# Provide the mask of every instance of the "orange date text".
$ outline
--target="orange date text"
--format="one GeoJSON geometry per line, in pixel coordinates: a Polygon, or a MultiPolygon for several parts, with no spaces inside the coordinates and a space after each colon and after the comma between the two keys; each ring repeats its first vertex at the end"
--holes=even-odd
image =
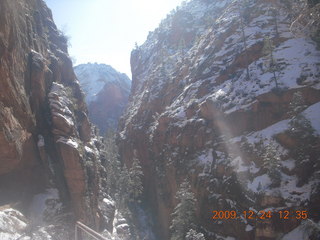
{"type": "Polygon", "coordinates": [[[308,218],[308,212],[299,210],[291,211],[286,210],[274,212],[261,210],[262,211],[254,211],[250,210],[241,212],[242,213],[232,210],[230,211],[226,210],[224,211],[212,211],[212,219],[216,220],[231,219],[240,219],[240,218],[253,220],[258,219],[262,220],[274,218],[282,219],[286,220],[293,219],[299,219],[303,220],[308,218]]]}

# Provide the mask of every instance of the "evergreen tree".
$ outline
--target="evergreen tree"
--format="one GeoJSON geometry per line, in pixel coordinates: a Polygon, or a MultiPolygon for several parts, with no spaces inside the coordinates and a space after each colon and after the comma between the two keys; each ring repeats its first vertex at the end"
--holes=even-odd
{"type": "Polygon", "coordinates": [[[183,57],[186,52],[186,43],[184,38],[182,36],[179,42],[178,48],[179,52],[183,57]]]}
{"type": "Polygon", "coordinates": [[[306,107],[302,94],[298,91],[299,92],[294,93],[292,100],[289,105],[289,116],[293,117],[292,118],[289,122],[290,128],[290,134],[295,137],[301,140],[306,141],[314,134],[314,130],[309,120],[301,113],[306,107]]]}
{"type": "Polygon", "coordinates": [[[115,136],[113,132],[108,132],[105,137],[104,140],[104,144],[103,153],[105,161],[104,160],[103,164],[106,170],[106,192],[112,197],[114,197],[118,188],[118,182],[120,175],[121,170],[121,166],[118,153],[118,149],[115,142],[115,136]]]}
{"type": "Polygon", "coordinates": [[[242,155],[243,153],[245,157],[251,156],[253,153],[253,148],[252,144],[249,143],[247,137],[242,137],[241,139],[241,143],[240,148],[242,155]]]}
{"type": "Polygon", "coordinates": [[[302,95],[298,90],[293,96],[292,100],[289,105],[289,110],[288,115],[292,118],[289,122],[290,128],[288,134],[293,138],[299,142],[298,146],[291,151],[295,159],[298,160],[298,165],[300,165],[310,161],[310,154],[313,150],[314,146],[313,146],[316,141],[316,138],[314,134],[314,130],[312,126],[310,121],[301,113],[307,106],[303,103],[305,103],[302,95]]]}
{"type": "Polygon", "coordinates": [[[276,8],[271,8],[270,10],[271,14],[273,17],[274,22],[275,26],[275,35],[277,39],[279,37],[278,22],[278,18],[279,14],[276,8]]]}
{"type": "Polygon", "coordinates": [[[249,23],[251,15],[252,9],[250,6],[251,3],[250,0],[240,0],[239,3],[239,8],[241,16],[239,17],[243,18],[243,19],[245,23],[249,23]]]}
{"type": "Polygon", "coordinates": [[[133,160],[132,167],[130,168],[129,175],[129,183],[128,181],[129,189],[128,187],[129,193],[129,201],[134,202],[140,202],[140,200],[139,199],[143,191],[142,179],[143,175],[142,168],[138,159],[138,158],[135,157],[133,160]]]}
{"type": "Polygon", "coordinates": [[[171,232],[172,232],[171,236],[171,240],[184,240],[187,233],[192,227],[195,216],[195,201],[196,203],[195,197],[191,190],[191,188],[188,182],[184,181],[180,186],[180,187],[176,195],[176,197],[179,201],[178,205],[176,206],[172,215],[173,219],[172,218],[172,223],[170,227],[171,232]]]}
{"type": "Polygon", "coordinates": [[[304,100],[301,92],[299,91],[298,91],[294,93],[291,102],[289,104],[289,110],[288,114],[290,117],[294,117],[302,112],[306,107],[305,103],[304,105],[304,100]]]}
{"type": "Polygon", "coordinates": [[[123,210],[127,209],[127,207],[129,200],[129,184],[128,184],[130,180],[129,177],[129,172],[126,166],[124,166],[119,177],[119,181],[118,190],[116,196],[116,203],[118,204],[118,208],[121,210],[123,210]]]}
{"type": "Polygon", "coordinates": [[[270,70],[273,74],[274,82],[275,80],[276,89],[278,89],[278,83],[276,75],[278,68],[276,61],[273,56],[274,46],[271,39],[269,37],[265,37],[264,39],[264,43],[263,52],[269,59],[269,72],[270,70]]]}
{"type": "Polygon", "coordinates": [[[191,229],[187,232],[186,236],[186,240],[205,240],[205,238],[203,234],[201,233],[197,233],[195,230],[191,229]]]}
{"type": "Polygon", "coordinates": [[[138,50],[139,48],[138,43],[136,41],[134,45],[134,50],[138,50]]]}
{"type": "Polygon", "coordinates": [[[240,7],[239,6],[240,24],[241,30],[243,43],[244,47],[246,71],[246,76],[247,80],[250,80],[249,67],[249,59],[247,49],[247,40],[245,34],[245,22],[249,22],[250,14],[250,12],[248,12],[249,6],[249,1],[245,0],[242,0],[240,7]]]}
{"type": "Polygon", "coordinates": [[[306,117],[301,114],[299,114],[289,121],[290,127],[291,134],[297,137],[302,140],[306,140],[307,138],[312,136],[314,134],[314,130],[310,122],[306,117]]]}
{"type": "Polygon", "coordinates": [[[277,150],[275,145],[273,144],[269,144],[266,148],[263,154],[263,166],[267,171],[267,173],[271,179],[273,185],[276,187],[280,186],[281,181],[280,164],[281,159],[280,158],[277,153],[277,150]]]}

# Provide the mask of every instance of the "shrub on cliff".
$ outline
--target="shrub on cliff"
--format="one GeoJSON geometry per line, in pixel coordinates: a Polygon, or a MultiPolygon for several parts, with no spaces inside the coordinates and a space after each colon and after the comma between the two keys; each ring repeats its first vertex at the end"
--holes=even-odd
{"type": "Polygon", "coordinates": [[[203,234],[201,233],[199,233],[192,229],[191,229],[187,232],[186,236],[186,240],[205,240],[205,238],[203,234]]]}

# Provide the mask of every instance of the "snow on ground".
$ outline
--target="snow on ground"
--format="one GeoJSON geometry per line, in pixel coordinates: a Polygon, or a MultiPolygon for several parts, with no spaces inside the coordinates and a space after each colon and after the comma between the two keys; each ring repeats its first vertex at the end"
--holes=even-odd
{"type": "Polygon", "coordinates": [[[283,59],[287,65],[284,71],[281,71],[279,78],[279,82],[290,88],[302,87],[297,84],[297,78],[303,75],[308,79],[304,80],[307,82],[314,82],[317,78],[317,74],[320,70],[318,66],[320,54],[316,49],[315,43],[310,42],[303,38],[294,38],[288,40],[282,44],[275,50],[274,54],[274,58],[279,61],[279,59],[283,59]],[[305,60],[302,63],[301,59],[305,60]]]}
{"type": "Polygon", "coordinates": [[[252,174],[258,173],[257,172],[261,169],[255,166],[257,165],[252,161],[251,160],[250,165],[245,165],[242,158],[239,156],[238,156],[231,161],[231,165],[236,173],[244,172],[248,172],[252,174]]]}
{"type": "MultiPolygon", "coordinates": [[[[315,184],[315,180],[311,180],[306,184],[300,187],[297,187],[298,180],[295,175],[290,176],[282,173],[282,177],[281,186],[278,188],[269,188],[271,181],[267,174],[255,177],[252,181],[247,180],[247,188],[255,192],[263,191],[268,194],[277,194],[281,193],[281,195],[285,200],[288,207],[296,205],[310,199],[313,184],[315,184]]],[[[277,145],[277,152],[281,155],[285,154],[286,150],[281,147],[273,138],[277,134],[284,132],[289,129],[289,119],[278,122],[260,131],[249,133],[246,137],[249,143],[253,144],[263,139],[265,146],[272,144],[277,145]]],[[[316,103],[302,112],[304,116],[311,121],[312,125],[316,130],[319,135],[320,129],[320,103],[316,103]]],[[[255,166],[246,166],[240,157],[236,157],[231,163],[237,173],[250,170],[249,167],[256,169],[255,166]]],[[[281,165],[291,171],[296,167],[294,159],[288,159],[281,162],[281,165]]],[[[238,136],[230,140],[234,143],[239,142],[243,136],[238,136]]]]}
{"type": "Polygon", "coordinates": [[[315,181],[310,181],[310,182],[300,187],[297,187],[298,178],[295,175],[291,176],[282,173],[281,176],[282,175],[281,180],[282,178],[281,185],[279,191],[281,192],[281,196],[285,199],[288,206],[295,206],[300,203],[310,199],[310,197],[312,190],[312,186],[314,182],[315,181]]]}
{"type": "Polygon", "coordinates": [[[176,112],[175,117],[181,120],[185,119],[186,117],[185,110],[183,106],[182,106],[180,107],[176,110],[176,112]]]}
{"type": "MultiPolygon", "coordinates": [[[[266,128],[259,131],[253,132],[245,136],[250,144],[253,144],[258,142],[261,140],[263,140],[266,146],[272,142],[275,143],[275,141],[273,139],[274,136],[280,133],[285,132],[288,128],[289,120],[282,120],[284,121],[280,121],[266,128]]],[[[232,138],[230,141],[233,143],[240,142],[243,136],[237,136],[239,137],[232,138]]]]}
{"type": "Polygon", "coordinates": [[[264,191],[268,189],[268,188],[271,184],[272,183],[270,177],[266,174],[265,174],[255,177],[252,182],[248,181],[247,188],[254,192],[264,191]]]}
{"type": "MultiPolygon", "coordinates": [[[[264,140],[264,141],[266,145],[270,143],[275,135],[282,133],[289,129],[289,123],[290,119],[286,119],[278,122],[264,129],[246,135],[247,140],[251,144],[255,143],[261,139],[264,140]]],[[[317,103],[312,105],[302,112],[303,115],[311,122],[312,126],[320,136],[320,103],[317,103]]],[[[230,141],[234,143],[236,142],[240,142],[243,136],[237,136],[239,137],[232,138],[230,141]]]]}
{"type": "Polygon", "coordinates": [[[31,216],[30,218],[32,223],[37,225],[41,225],[44,223],[45,219],[51,216],[51,217],[58,213],[62,206],[59,199],[59,193],[57,189],[51,188],[45,191],[45,192],[38,194],[34,196],[30,207],[31,216]]]}
{"type": "Polygon", "coordinates": [[[9,209],[1,210],[0,213],[0,239],[3,240],[14,240],[18,239],[21,235],[21,234],[25,229],[27,225],[26,220],[22,214],[18,211],[11,208],[7,208],[9,209]]]}
{"type": "Polygon", "coordinates": [[[308,183],[300,187],[297,187],[298,180],[295,175],[291,176],[281,173],[281,183],[280,187],[276,188],[269,188],[272,182],[270,178],[266,173],[260,176],[255,177],[252,181],[248,180],[247,183],[247,188],[254,192],[263,192],[268,195],[278,195],[285,199],[287,207],[290,207],[299,205],[305,201],[309,200],[312,190],[312,186],[316,181],[312,180],[308,183]]]}
{"type": "Polygon", "coordinates": [[[252,231],[254,228],[254,227],[248,224],[249,225],[246,225],[245,231],[248,232],[248,231],[252,231]]]}
{"type": "MultiPolygon", "coordinates": [[[[267,63],[271,61],[269,56],[264,56],[249,65],[250,79],[247,81],[246,71],[243,69],[235,73],[236,77],[231,78],[227,80],[222,84],[216,87],[210,96],[215,101],[220,99],[224,101],[219,101],[223,110],[227,114],[240,109],[245,109],[248,104],[252,104],[256,96],[269,92],[275,87],[275,82],[273,78],[273,73],[269,68],[267,63]]],[[[280,69],[275,72],[276,74],[277,82],[281,88],[298,88],[303,86],[297,84],[298,78],[303,78],[303,84],[313,85],[317,81],[320,69],[319,62],[320,52],[317,51],[314,43],[303,38],[294,38],[284,42],[274,49],[273,56],[280,69]],[[302,63],[301,59],[306,59],[302,63]]],[[[219,56],[221,55],[225,58],[230,58],[229,50],[230,52],[230,46],[227,51],[222,49],[214,55],[219,56]]],[[[253,43],[257,43],[258,39],[253,39],[253,43]]],[[[237,48],[237,45],[233,45],[233,49],[237,48]]],[[[220,67],[226,66],[224,62],[220,67]]],[[[237,36],[231,37],[237,39],[237,36]]]]}
{"type": "Polygon", "coordinates": [[[202,165],[207,165],[211,164],[213,160],[212,149],[210,149],[212,148],[208,149],[202,153],[201,154],[197,159],[198,159],[199,163],[204,164],[202,165]]]}
{"type": "Polygon", "coordinates": [[[303,112],[304,116],[310,121],[312,126],[316,131],[317,134],[320,135],[320,102],[319,102],[315,104],[314,104],[308,108],[303,112]]]}
{"type": "Polygon", "coordinates": [[[304,229],[300,226],[296,228],[292,231],[285,235],[282,239],[283,240],[308,240],[309,238],[307,234],[306,235],[304,229]]]}
{"type": "Polygon", "coordinates": [[[286,168],[290,171],[294,169],[296,165],[295,162],[295,160],[291,159],[287,159],[289,160],[283,160],[281,161],[281,165],[286,168]]]}
{"type": "Polygon", "coordinates": [[[281,238],[281,240],[309,240],[310,232],[310,230],[306,229],[306,224],[302,224],[306,222],[305,221],[293,230],[281,238]]]}
{"type": "Polygon", "coordinates": [[[288,129],[288,126],[289,120],[284,120],[279,122],[278,122],[260,131],[257,131],[253,133],[248,135],[247,138],[249,143],[255,143],[258,139],[268,140],[270,141],[275,135],[283,132],[288,129]]]}

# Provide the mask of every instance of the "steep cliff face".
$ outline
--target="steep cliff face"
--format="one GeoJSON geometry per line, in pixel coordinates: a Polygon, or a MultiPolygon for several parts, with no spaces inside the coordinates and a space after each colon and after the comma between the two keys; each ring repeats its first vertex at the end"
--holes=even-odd
{"type": "Polygon", "coordinates": [[[166,18],[141,47],[134,50],[131,55],[131,64],[133,76],[132,89],[128,108],[121,120],[119,140],[120,153],[124,162],[131,166],[133,155],[140,159],[143,168],[146,199],[152,206],[161,239],[169,239],[169,227],[173,210],[177,203],[175,196],[177,188],[184,179],[190,180],[197,202],[197,223],[200,230],[206,234],[207,239],[271,239],[281,237],[286,240],[296,233],[311,235],[316,233],[307,229],[306,222],[299,219],[282,220],[279,216],[279,210],[308,210],[310,221],[319,222],[319,173],[320,169],[319,158],[320,67],[319,63],[320,55],[315,42],[310,39],[310,32],[319,27],[308,21],[315,15],[308,15],[319,6],[312,3],[312,11],[307,6],[295,5],[297,1],[216,1],[194,0],[185,4],[166,18]],[[243,211],[257,211],[270,209],[274,214],[272,218],[263,220],[251,219],[243,216],[243,211]],[[214,210],[237,211],[238,219],[212,219],[214,210]],[[306,15],[297,17],[301,12],[306,15]]]}
{"type": "Polygon", "coordinates": [[[99,227],[98,195],[99,187],[98,167],[100,163],[99,149],[99,141],[91,135],[91,125],[88,119],[86,106],[67,51],[67,40],[57,29],[53,21],[51,12],[42,0],[5,0],[0,2],[0,147],[0,205],[14,202],[18,202],[21,208],[27,213],[34,194],[42,192],[49,188],[59,188],[60,199],[75,212],[76,218],[81,220],[93,227],[99,227]]]}
{"type": "Polygon", "coordinates": [[[88,106],[89,116],[90,120],[100,129],[101,134],[105,134],[107,130],[116,130],[118,123],[118,121],[124,110],[127,104],[131,86],[131,82],[127,75],[118,72],[110,66],[103,64],[92,64],[82,64],[75,67],[75,72],[82,88],[86,95],[85,99],[88,106]]]}

